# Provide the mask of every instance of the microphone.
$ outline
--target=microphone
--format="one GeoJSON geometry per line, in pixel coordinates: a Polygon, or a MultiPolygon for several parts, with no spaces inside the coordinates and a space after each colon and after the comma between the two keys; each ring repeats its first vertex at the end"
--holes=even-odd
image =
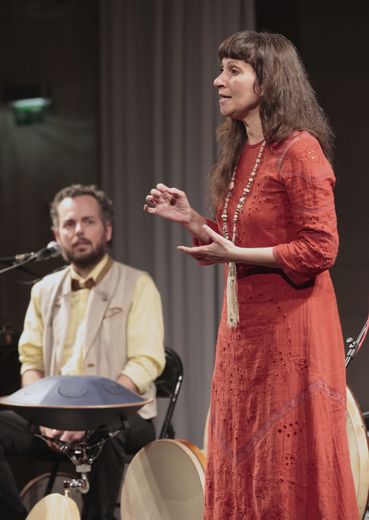
{"type": "Polygon", "coordinates": [[[50,241],[46,246],[35,253],[31,253],[35,255],[34,259],[37,261],[47,260],[47,259],[56,257],[61,255],[61,250],[59,244],[55,241],[50,241]]]}
{"type": "Polygon", "coordinates": [[[60,247],[56,241],[51,241],[43,248],[36,252],[31,252],[19,254],[12,256],[0,258],[0,262],[12,262],[21,263],[30,260],[40,261],[59,256],[61,253],[60,247]]]}

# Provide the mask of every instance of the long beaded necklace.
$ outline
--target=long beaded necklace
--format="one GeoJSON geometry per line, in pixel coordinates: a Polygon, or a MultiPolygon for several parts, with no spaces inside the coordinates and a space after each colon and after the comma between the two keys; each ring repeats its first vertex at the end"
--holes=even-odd
{"type": "MultiPolygon", "coordinates": [[[[239,322],[239,312],[237,292],[237,272],[235,262],[228,262],[227,281],[227,325],[232,328],[236,327],[239,322]]],[[[252,187],[263,153],[265,146],[265,139],[261,145],[256,158],[255,163],[251,171],[250,176],[237,204],[233,217],[232,236],[231,241],[235,243],[237,232],[237,225],[240,213],[244,205],[246,199],[252,187]]],[[[229,236],[227,223],[228,217],[227,213],[229,201],[232,195],[234,187],[237,169],[237,165],[231,179],[228,192],[225,198],[223,210],[221,215],[223,236],[229,240],[229,236]]]]}

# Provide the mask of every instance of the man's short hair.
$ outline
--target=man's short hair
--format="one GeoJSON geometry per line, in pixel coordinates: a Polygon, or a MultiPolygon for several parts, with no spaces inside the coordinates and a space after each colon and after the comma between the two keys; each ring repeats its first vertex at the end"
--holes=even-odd
{"type": "Polygon", "coordinates": [[[103,191],[94,185],[73,184],[60,190],[55,196],[50,206],[50,215],[53,229],[58,228],[59,222],[58,205],[66,198],[73,198],[88,195],[93,197],[98,203],[102,220],[106,224],[112,224],[113,218],[113,206],[112,202],[103,191]]]}

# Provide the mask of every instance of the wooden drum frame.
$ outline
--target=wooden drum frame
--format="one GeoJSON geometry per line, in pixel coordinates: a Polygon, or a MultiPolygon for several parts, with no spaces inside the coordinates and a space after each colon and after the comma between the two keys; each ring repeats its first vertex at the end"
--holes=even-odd
{"type": "Polygon", "coordinates": [[[199,448],[190,442],[182,439],[160,439],[150,443],[139,451],[129,464],[122,488],[121,495],[121,520],[202,520],[204,505],[205,456],[199,448]]]}
{"type": "Polygon", "coordinates": [[[348,386],[347,388],[347,411],[346,426],[350,455],[351,465],[354,479],[355,489],[360,516],[364,519],[367,507],[369,486],[369,458],[368,435],[364,420],[361,413],[357,402],[348,386]]]}

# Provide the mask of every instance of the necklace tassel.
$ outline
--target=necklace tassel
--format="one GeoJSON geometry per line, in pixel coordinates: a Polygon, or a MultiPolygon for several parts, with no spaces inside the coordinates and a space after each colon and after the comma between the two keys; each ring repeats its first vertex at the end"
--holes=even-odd
{"type": "MultiPolygon", "coordinates": [[[[227,326],[234,329],[239,323],[239,310],[237,292],[237,272],[235,262],[228,263],[227,282],[227,326]]],[[[235,245],[236,242],[237,230],[237,226],[239,215],[244,205],[246,199],[251,189],[262,157],[266,142],[264,140],[261,145],[257,155],[255,163],[251,171],[249,179],[242,193],[233,215],[232,235],[231,240],[235,245]]],[[[228,204],[234,189],[237,165],[232,176],[228,192],[225,198],[223,210],[221,216],[223,235],[226,239],[230,240],[228,228],[228,204]]]]}
{"type": "Polygon", "coordinates": [[[237,275],[236,266],[234,262],[228,263],[227,282],[227,325],[231,328],[236,327],[239,322],[239,310],[237,292],[237,275]]]}

